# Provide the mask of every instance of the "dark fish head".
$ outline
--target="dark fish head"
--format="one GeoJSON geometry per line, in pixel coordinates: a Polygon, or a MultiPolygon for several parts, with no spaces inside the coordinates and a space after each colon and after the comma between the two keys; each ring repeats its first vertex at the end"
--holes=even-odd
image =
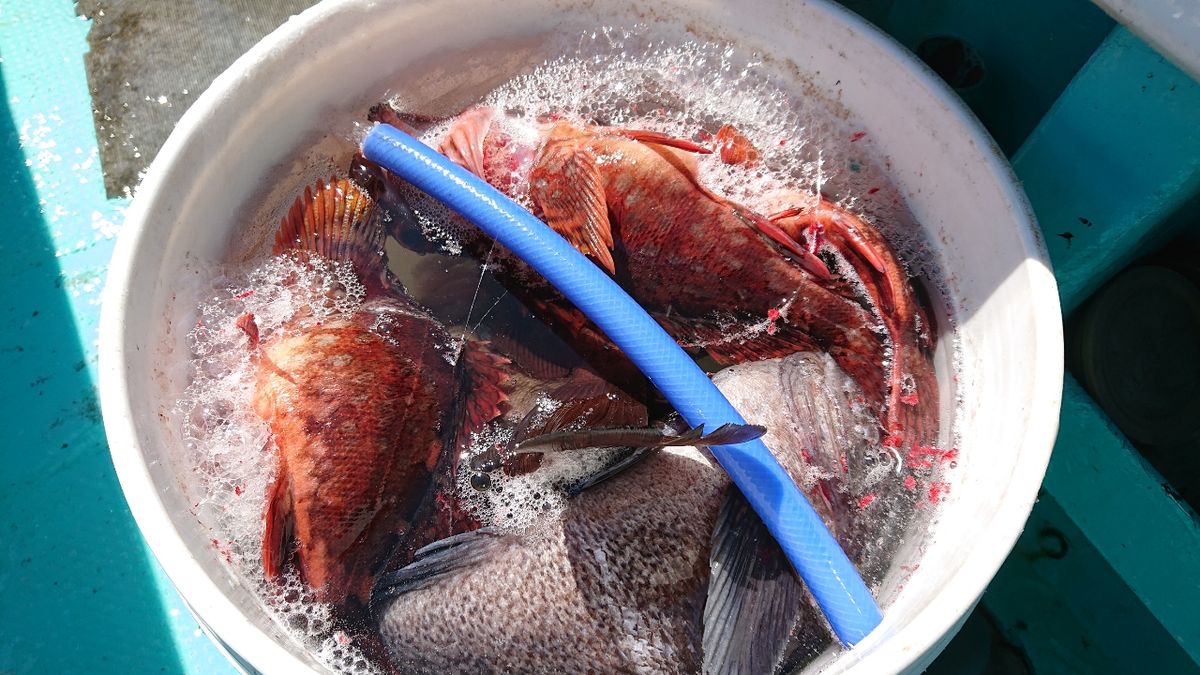
{"type": "Polygon", "coordinates": [[[405,248],[417,253],[425,254],[440,251],[439,246],[425,236],[419,220],[405,194],[405,190],[416,190],[379,165],[368,160],[360,154],[355,154],[349,168],[349,177],[370,195],[377,205],[385,233],[394,238],[405,248]]]}

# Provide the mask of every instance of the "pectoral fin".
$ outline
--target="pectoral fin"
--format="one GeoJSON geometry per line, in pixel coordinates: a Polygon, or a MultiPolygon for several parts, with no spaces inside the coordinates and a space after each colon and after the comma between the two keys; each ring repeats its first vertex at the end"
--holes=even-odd
{"type": "Polygon", "coordinates": [[[483,528],[469,532],[455,535],[432,543],[418,550],[412,562],[403,568],[380,576],[372,590],[370,604],[375,614],[392,598],[425,588],[438,581],[477,564],[497,553],[510,542],[514,541],[515,537],[491,528],[483,528]]]}
{"type": "Polygon", "coordinates": [[[602,178],[596,158],[590,151],[568,142],[552,142],[547,144],[530,175],[530,194],[547,224],[581,252],[589,256],[611,274],[615,274],[615,264],[611,252],[614,244],[602,178]]]}
{"type": "Polygon", "coordinates": [[[705,435],[703,426],[698,426],[680,434],[669,434],[655,428],[630,429],[625,428],[586,429],[578,431],[548,433],[519,442],[514,449],[514,453],[556,452],[595,448],[630,447],[658,448],[676,446],[709,446],[741,443],[761,437],[766,431],[765,427],[754,425],[725,424],[705,435]]]}
{"type": "Polygon", "coordinates": [[[756,675],[776,672],[790,650],[791,634],[808,607],[803,586],[776,542],[739,490],[731,486],[722,505],[714,531],[710,556],[711,573],[703,621],[703,673],[756,675]]]}
{"type": "Polygon", "coordinates": [[[733,126],[725,123],[718,131],[714,138],[714,143],[718,150],[722,162],[726,164],[740,164],[751,168],[756,165],[761,156],[760,152],[746,136],[733,126]]]}
{"type": "Polygon", "coordinates": [[[262,548],[262,556],[265,576],[270,579],[278,577],[281,573],[286,560],[291,551],[294,535],[293,505],[286,466],[280,465],[279,473],[269,495],[266,509],[265,520],[266,524],[262,548]]]}

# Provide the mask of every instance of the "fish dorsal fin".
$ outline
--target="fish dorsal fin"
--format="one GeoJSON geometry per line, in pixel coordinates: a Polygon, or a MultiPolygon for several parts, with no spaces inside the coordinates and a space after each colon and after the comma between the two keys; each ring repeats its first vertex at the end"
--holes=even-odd
{"type": "Polygon", "coordinates": [[[615,263],[612,254],[614,242],[602,176],[596,156],[587,147],[568,141],[558,142],[553,139],[547,143],[530,174],[530,196],[537,205],[546,223],[576,248],[592,259],[611,274],[615,274],[615,263]]]}
{"type": "Polygon", "coordinates": [[[740,491],[731,486],[722,505],[713,534],[710,556],[711,573],[703,619],[703,672],[707,674],[741,674],[774,673],[792,648],[790,636],[808,607],[802,583],[791,568],[781,549],[740,491]]]}
{"type": "Polygon", "coordinates": [[[315,186],[305,188],[303,195],[297,198],[277,231],[273,251],[274,255],[295,251],[316,254],[334,261],[346,261],[352,263],[369,290],[387,287],[387,259],[384,250],[384,230],[374,201],[364,190],[348,179],[331,178],[328,184],[318,180],[315,186]]]}
{"type": "Polygon", "coordinates": [[[502,405],[509,399],[504,387],[509,378],[507,371],[509,360],[492,352],[485,342],[467,341],[460,357],[460,370],[466,396],[461,403],[461,425],[458,433],[460,445],[469,442],[471,434],[480,431],[489,422],[502,414],[502,405]]]}

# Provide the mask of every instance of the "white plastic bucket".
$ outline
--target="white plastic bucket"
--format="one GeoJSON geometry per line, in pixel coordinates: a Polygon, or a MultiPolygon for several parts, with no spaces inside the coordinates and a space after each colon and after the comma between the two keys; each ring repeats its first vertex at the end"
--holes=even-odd
{"type": "Polygon", "coordinates": [[[836,98],[888,160],[891,179],[937,249],[934,254],[947,274],[963,360],[957,386],[962,398],[958,463],[948,498],[931,531],[918,570],[903,577],[894,569],[886,583],[890,599],[883,626],[857,648],[821,663],[827,672],[918,672],[937,655],[957,630],[1009,552],[1025,522],[1046,469],[1057,426],[1062,380],[1062,336],[1057,290],[1033,217],[1007,163],[972,115],[936,77],[896,43],[841,7],[823,2],[676,0],[647,4],[604,0],[514,0],[498,4],[456,0],[386,3],[369,0],[329,0],[290,20],[231,66],[188,111],[156,158],[135,198],[110,268],[100,331],[101,399],[113,460],[133,514],[155,555],[197,616],[239,661],[264,672],[296,672],[318,666],[266,616],[259,601],[229,571],[187,507],[178,432],[161,420],[186,383],[179,311],[199,302],[189,276],[224,257],[242,218],[278,165],[320,134],[334,114],[359,108],[407,68],[477,44],[528,44],[558,32],[574,34],[600,26],[669,23],[763,53],[804,73],[814,89],[836,98]]]}

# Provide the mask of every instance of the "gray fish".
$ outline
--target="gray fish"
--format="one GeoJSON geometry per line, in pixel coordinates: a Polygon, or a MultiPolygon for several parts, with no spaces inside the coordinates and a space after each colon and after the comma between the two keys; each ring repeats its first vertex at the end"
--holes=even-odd
{"type": "MultiPolygon", "coordinates": [[[[572,497],[562,514],[524,531],[508,532],[486,528],[439,541],[421,550],[411,564],[378,580],[373,597],[381,637],[399,671],[416,673],[507,672],[771,673],[801,665],[830,643],[829,631],[772,537],[703,446],[651,451],[619,474],[572,497]]],[[[713,379],[750,421],[767,427],[766,441],[858,564],[873,572],[886,566],[873,558],[889,553],[891,545],[867,545],[865,533],[875,535],[859,515],[859,480],[848,480],[847,465],[863,476],[873,469],[857,459],[875,452],[878,426],[864,412],[858,387],[826,354],[800,353],[785,358],[734,366],[713,379]]],[[[579,452],[560,435],[538,447],[561,446],[563,452],[579,452]]],[[[870,487],[878,492],[891,484],[878,475],[870,487]]]]}

